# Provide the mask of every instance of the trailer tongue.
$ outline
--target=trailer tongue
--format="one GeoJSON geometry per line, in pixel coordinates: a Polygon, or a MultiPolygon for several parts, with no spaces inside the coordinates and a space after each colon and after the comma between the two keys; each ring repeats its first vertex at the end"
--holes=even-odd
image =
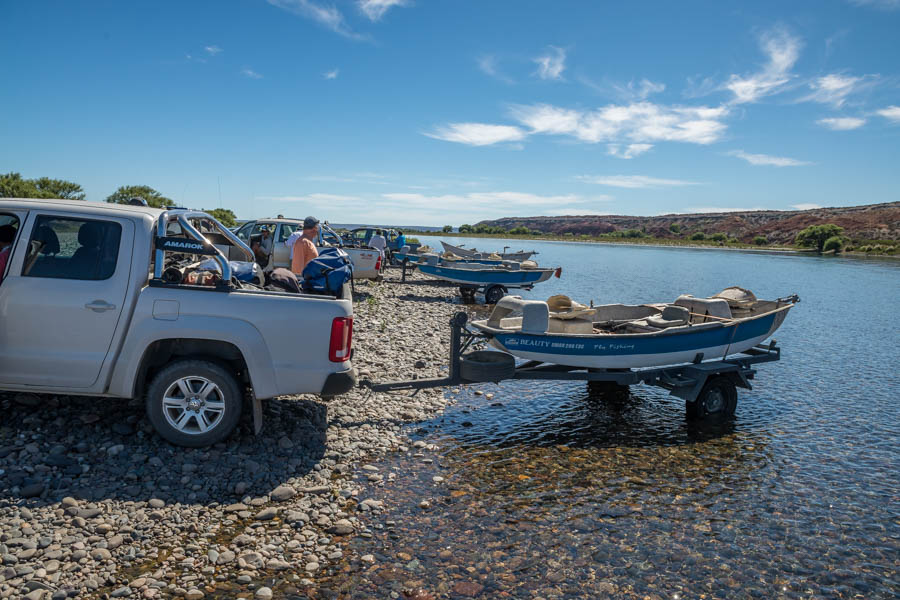
{"type": "Polygon", "coordinates": [[[489,337],[467,328],[468,315],[459,311],[450,321],[451,331],[448,377],[377,383],[365,379],[359,384],[378,392],[427,389],[473,383],[498,382],[512,379],[527,380],[555,380],[586,381],[592,392],[622,391],[631,385],[642,383],[668,390],[670,394],[684,400],[687,419],[724,418],[734,414],[737,400],[737,387],[752,389],[750,382],[756,375],[755,365],[780,360],[781,350],[774,340],[720,360],[704,362],[702,353],[698,353],[690,363],[661,367],[634,369],[597,369],[566,366],[535,361],[517,362],[513,356],[505,352],[478,350],[469,351],[473,345],[488,341],[489,337]]]}

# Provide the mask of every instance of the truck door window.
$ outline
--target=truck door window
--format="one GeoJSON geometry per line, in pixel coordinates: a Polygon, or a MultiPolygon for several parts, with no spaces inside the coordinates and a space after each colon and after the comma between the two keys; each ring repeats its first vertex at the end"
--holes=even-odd
{"type": "Polygon", "coordinates": [[[237,237],[246,243],[249,241],[250,233],[251,229],[255,224],[255,222],[248,222],[237,230],[236,235],[237,237]]]}
{"type": "Polygon", "coordinates": [[[5,214],[0,214],[0,245],[0,280],[4,279],[6,272],[6,268],[14,246],[19,230],[19,220],[15,215],[5,214]]]}
{"type": "Polygon", "coordinates": [[[289,237],[296,231],[297,227],[290,224],[282,223],[280,233],[277,241],[280,243],[286,242],[289,237]]]}
{"type": "Polygon", "coordinates": [[[112,277],[116,267],[122,230],[121,225],[113,221],[89,220],[43,215],[37,217],[31,235],[22,275],[32,277],[90,280],[104,280],[112,277]]]}

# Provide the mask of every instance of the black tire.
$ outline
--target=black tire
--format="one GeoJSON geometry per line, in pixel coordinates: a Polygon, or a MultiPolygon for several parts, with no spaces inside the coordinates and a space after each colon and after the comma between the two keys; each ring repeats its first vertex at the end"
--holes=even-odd
{"type": "Polygon", "coordinates": [[[462,300],[463,304],[469,304],[474,303],[476,290],[474,288],[466,287],[460,287],[459,290],[462,300]]]}
{"type": "Polygon", "coordinates": [[[721,375],[709,378],[697,398],[694,402],[685,402],[687,420],[722,420],[732,417],[735,413],[737,401],[737,390],[732,380],[726,376],[721,375]]]}
{"type": "Polygon", "coordinates": [[[472,382],[496,382],[507,379],[512,378],[515,372],[515,360],[513,356],[505,352],[493,351],[472,351],[460,357],[460,374],[463,379],[472,382]]]}
{"type": "Polygon", "coordinates": [[[235,377],[230,371],[216,363],[202,360],[184,359],[172,362],[155,375],[147,389],[146,400],[146,410],[149,420],[161,437],[176,445],[190,447],[202,447],[211,445],[225,439],[238,424],[243,404],[243,395],[235,377]],[[205,388],[207,382],[215,386],[208,389],[207,395],[201,398],[200,394],[205,388]],[[194,395],[188,396],[178,382],[185,384],[194,395]],[[168,406],[163,400],[170,394],[168,406]],[[182,428],[177,426],[184,419],[182,428]]]}
{"type": "Polygon", "coordinates": [[[495,304],[501,300],[508,292],[507,288],[501,285],[494,285],[485,290],[485,302],[488,304],[495,304]]]}
{"type": "Polygon", "coordinates": [[[589,395],[598,398],[608,400],[618,400],[627,399],[630,394],[630,386],[624,385],[609,381],[588,381],[587,384],[589,395]]]}

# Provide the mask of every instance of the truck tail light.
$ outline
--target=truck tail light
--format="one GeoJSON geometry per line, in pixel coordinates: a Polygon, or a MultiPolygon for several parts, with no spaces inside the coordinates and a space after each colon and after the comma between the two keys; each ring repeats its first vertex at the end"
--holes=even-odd
{"type": "Polygon", "coordinates": [[[377,258],[375,268],[376,272],[380,271],[381,270],[382,262],[382,257],[380,253],[377,258]]]}
{"type": "Polygon", "coordinates": [[[352,327],[353,321],[352,317],[338,317],[333,320],[331,330],[331,334],[329,348],[329,360],[333,362],[344,362],[350,359],[351,354],[352,334],[352,327]]]}

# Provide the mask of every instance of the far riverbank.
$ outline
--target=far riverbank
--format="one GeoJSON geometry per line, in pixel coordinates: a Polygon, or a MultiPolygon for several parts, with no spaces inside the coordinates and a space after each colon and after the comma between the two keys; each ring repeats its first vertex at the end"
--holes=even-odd
{"type": "Polygon", "coordinates": [[[655,248],[672,248],[706,250],[722,250],[758,253],[785,253],[817,256],[834,255],[857,257],[900,258],[899,253],[884,253],[845,251],[839,253],[831,252],[820,254],[816,250],[782,246],[762,246],[740,243],[710,243],[706,244],[684,240],[670,240],[658,238],[644,238],[611,240],[607,238],[592,237],[588,238],[576,238],[565,236],[542,236],[501,234],[449,233],[434,232],[420,233],[411,231],[410,236],[429,240],[429,246],[441,250],[439,240],[443,238],[467,238],[488,239],[517,242],[516,246],[509,245],[510,250],[528,249],[526,242],[558,242],[580,244],[591,244],[615,246],[641,246],[655,248]]]}

